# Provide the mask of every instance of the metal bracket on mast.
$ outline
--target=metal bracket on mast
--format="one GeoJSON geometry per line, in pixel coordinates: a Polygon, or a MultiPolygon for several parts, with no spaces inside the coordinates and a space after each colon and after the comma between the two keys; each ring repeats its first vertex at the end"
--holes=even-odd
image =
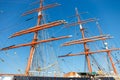
{"type": "Polygon", "coordinates": [[[68,24],[65,25],[65,27],[73,26],[83,24],[90,22],[93,22],[97,20],[95,18],[91,18],[89,19],[84,20],[76,22],[75,22],[68,24]]]}

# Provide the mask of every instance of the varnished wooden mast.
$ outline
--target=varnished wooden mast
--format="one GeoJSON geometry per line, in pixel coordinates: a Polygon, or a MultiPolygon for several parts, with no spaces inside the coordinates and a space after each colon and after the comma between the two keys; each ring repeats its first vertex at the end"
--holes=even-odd
{"type": "MultiPolygon", "coordinates": [[[[111,63],[113,70],[115,74],[118,74],[117,70],[112,59],[111,55],[111,51],[107,51],[107,54],[111,63]]],[[[100,33],[102,35],[103,34],[99,24],[100,23],[96,22],[97,25],[100,33]]],[[[108,48],[107,42],[103,41],[104,46],[105,44],[105,49],[109,49],[108,48]]]]}
{"type": "MultiPolygon", "coordinates": [[[[85,55],[87,62],[89,72],[92,72],[92,70],[89,57],[88,51],[89,53],[89,48],[87,46],[86,42],[83,43],[84,47],[85,55]]],[[[85,38],[84,29],[82,26],[82,24],[79,25],[80,29],[80,30],[82,34],[82,38],[84,39],[85,38]]],[[[78,22],[82,21],[80,20],[80,16],[76,7],[75,11],[76,9],[76,13],[78,20],[78,22]]]]}
{"type": "MultiPolygon", "coordinates": [[[[89,55],[93,54],[98,53],[106,52],[108,56],[112,66],[113,70],[116,75],[118,74],[114,63],[111,56],[111,52],[113,51],[120,50],[120,48],[115,48],[109,49],[107,45],[106,46],[104,41],[105,48],[106,49],[102,50],[92,51],[93,52],[89,51],[89,48],[87,47],[87,43],[89,42],[93,42],[99,40],[105,40],[109,38],[113,38],[109,35],[102,35],[102,34],[99,36],[95,36],[87,38],[85,37],[84,28],[83,29],[82,24],[84,24],[84,22],[80,20],[80,16],[76,7],[76,13],[78,20],[78,22],[76,23],[68,24],[68,26],[71,26],[79,24],[80,30],[82,34],[82,39],[70,41],[63,44],[61,45],[64,46],[68,46],[76,44],[83,44],[84,46],[84,52],[82,52],[75,54],[69,54],[58,56],[61,57],[67,57],[72,56],[85,55],[86,56],[88,68],[89,72],[92,72],[92,68],[90,62],[89,55]]],[[[93,21],[95,21],[95,19],[90,20],[86,21],[85,22],[85,23],[93,21]]]]}
{"type": "Polygon", "coordinates": [[[45,24],[41,24],[42,15],[42,11],[48,8],[54,7],[60,5],[56,3],[55,4],[51,4],[46,6],[43,6],[43,0],[40,0],[40,7],[26,12],[23,14],[23,16],[34,13],[34,12],[38,12],[38,16],[37,25],[31,28],[17,32],[15,33],[11,36],[8,38],[13,38],[14,37],[24,35],[22,34],[34,33],[34,36],[32,42],[24,44],[14,45],[3,48],[0,49],[1,50],[7,50],[15,48],[23,47],[27,46],[31,46],[30,53],[28,60],[28,61],[25,73],[24,75],[28,76],[29,74],[30,68],[32,63],[33,57],[35,50],[36,45],[42,43],[53,41],[62,39],[67,38],[73,37],[69,35],[67,36],[63,36],[54,38],[50,38],[45,40],[39,40],[38,42],[38,31],[53,27],[63,24],[67,23],[64,21],[66,20],[59,20],[45,24]]]}
{"type": "MultiPolygon", "coordinates": [[[[33,57],[35,50],[35,46],[37,45],[32,45],[30,51],[30,55],[28,61],[28,63],[26,69],[25,75],[29,75],[29,73],[30,67],[32,63],[33,57]]],[[[37,26],[39,26],[41,24],[42,14],[42,10],[38,12],[38,19],[37,26]]],[[[38,38],[37,39],[38,35],[38,31],[37,31],[35,32],[34,33],[34,37],[32,42],[37,42],[38,38]]],[[[40,0],[40,8],[44,7],[43,6],[43,0],[40,0]]]]}
{"type": "Polygon", "coordinates": [[[118,74],[115,66],[111,56],[111,51],[108,51],[107,53],[111,63],[113,70],[115,74],[118,74]]]}

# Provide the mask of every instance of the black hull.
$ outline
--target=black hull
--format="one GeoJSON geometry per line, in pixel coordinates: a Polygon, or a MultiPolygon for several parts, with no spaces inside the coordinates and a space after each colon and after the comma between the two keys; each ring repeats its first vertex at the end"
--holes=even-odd
{"type": "Polygon", "coordinates": [[[93,79],[85,77],[81,78],[72,78],[58,77],[40,77],[26,76],[14,76],[13,80],[116,80],[112,77],[101,77],[91,78],[93,79]]]}

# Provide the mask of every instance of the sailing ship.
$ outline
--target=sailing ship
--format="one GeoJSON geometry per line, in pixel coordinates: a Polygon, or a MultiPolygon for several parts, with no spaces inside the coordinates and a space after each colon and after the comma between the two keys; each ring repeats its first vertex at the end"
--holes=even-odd
{"type": "MultiPolygon", "coordinates": [[[[25,74],[0,74],[0,80],[116,80],[114,79],[118,80],[120,79],[114,63],[111,56],[111,52],[113,51],[120,50],[120,48],[110,48],[109,49],[108,44],[105,40],[111,38],[111,36],[109,35],[103,35],[103,34],[101,31],[99,36],[86,37],[85,34],[85,30],[83,26],[83,24],[90,22],[98,21],[94,18],[92,18],[85,20],[81,20],[79,13],[76,7],[75,9],[76,15],[78,21],[74,23],[66,24],[67,22],[64,20],[59,20],[48,23],[42,23],[43,15],[43,10],[54,7],[60,5],[56,3],[54,4],[50,4],[46,6],[43,6],[43,0],[40,0],[40,7],[26,12],[23,14],[21,15],[24,16],[31,14],[35,12],[38,12],[38,16],[37,25],[31,28],[29,28],[25,30],[20,31],[15,33],[11,36],[8,38],[12,38],[26,34],[33,33],[34,33],[33,39],[31,42],[23,44],[9,46],[1,49],[2,51],[16,48],[30,46],[30,54],[28,60],[27,66],[25,72],[25,74]],[[42,31],[47,29],[50,28],[55,27],[60,25],[71,26],[79,25],[79,29],[82,34],[82,38],[80,39],[67,42],[61,45],[64,46],[68,46],[78,44],[84,44],[82,45],[84,49],[83,52],[80,52],[76,54],[72,54],[72,52],[69,53],[65,55],[61,55],[57,57],[62,58],[70,56],[79,56],[84,55],[84,57],[85,57],[88,69],[88,71],[83,73],[84,72],[74,72],[76,71],[65,73],[61,76],[57,73],[54,75],[54,72],[53,75],[55,76],[49,76],[39,74],[43,71],[44,73],[44,69],[46,69],[52,66],[56,65],[56,63],[52,64],[45,68],[43,68],[40,67],[41,65],[38,67],[36,71],[31,71],[31,66],[33,65],[33,61],[35,56],[34,56],[36,51],[35,51],[38,45],[41,45],[41,43],[45,43],[62,39],[71,38],[72,36],[70,35],[58,37],[54,37],[46,39],[40,40],[38,38],[39,31],[42,31]],[[95,58],[91,55],[103,53],[104,51],[107,55],[111,63],[113,71],[113,74],[111,75],[105,74],[103,70],[100,67],[97,61],[95,61],[96,63],[99,70],[96,74],[96,72],[93,72],[91,64],[90,56],[95,60],[95,58]],[[97,41],[103,41],[105,48],[101,50],[91,51],[87,44],[91,42],[95,42],[97,41]]],[[[100,28],[99,24],[97,22],[98,27],[100,28]]]]}

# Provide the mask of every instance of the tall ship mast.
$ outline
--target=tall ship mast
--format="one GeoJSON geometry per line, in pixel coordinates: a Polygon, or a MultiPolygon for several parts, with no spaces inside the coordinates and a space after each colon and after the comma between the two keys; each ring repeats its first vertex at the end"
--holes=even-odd
{"type": "Polygon", "coordinates": [[[23,35],[25,34],[34,33],[33,40],[29,43],[22,44],[9,46],[1,49],[2,50],[7,50],[15,48],[23,47],[27,46],[31,46],[30,53],[28,60],[27,66],[26,69],[25,74],[22,74],[26,76],[31,75],[29,73],[31,65],[32,65],[32,62],[35,51],[35,49],[37,45],[38,44],[42,43],[49,42],[62,39],[66,38],[70,38],[71,36],[70,35],[66,36],[63,36],[55,38],[51,38],[44,40],[38,40],[38,31],[43,30],[45,29],[54,27],[59,25],[66,24],[65,20],[59,20],[45,24],[41,24],[42,19],[43,17],[43,13],[42,15],[43,10],[48,9],[46,8],[50,8],[60,5],[56,3],[47,5],[48,6],[43,6],[43,0],[40,0],[40,7],[26,12],[21,15],[23,16],[27,16],[25,15],[31,14],[35,12],[38,12],[38,16],[37,25],[31,28],[14,33],[14,34],[8,38],[11,38],[23,35]]]}
{"type": "MultiPolygon", "coordinates": [[[[31,42],[22,44],[14,45],[3,48],[0,49],[2,51],[4,51],[16,48],[25,47],[29,46],[30,47],[30,51],[26,67],[25,72],[24,74],[0,74],[0,79],[5,80],[3,79],[12,80],[29,80],[27,79],[34,80],[71,80],[119,80],[120,78],[119,73],[118,73],[114,62],[111,55],[111,52],[114,51],[120,50],[120,48],[109,48],[106,40],[112,38],[109,34],[105,35],[100,31],[100,33],[101,34],[97,36],[87,37],[85,35],[85,29],[83,25],[91,22],[97,22],[97,19],[93,18],[85,19],[87,20],[82,20],[77,8],[75,8],[76,18],[77,18],[77,22],[72,23],[68,23],[64,20],[59,20],[47,23],[42,23],[43,17],[44,17],[43,12],[45,10],[49,8],[55,7],[60,5],[56,3],[47,5],[45,7],[43,4],[44,0],[40,0],[39,5],[40,5],[39,8],[34,9],[26,12],[21,15],[23,16],[30,15],[30,14],[38,12],[37,13],[37,24],[34,26],[30,28],[23,30],[20,31],[12,34],[9,38],[20,37],[18,36],[23,36],[26,34],[33,33],[33,37],[31,42]],[[65,73],[61,76],[56,75],[58,74],[54,74],[54,76],[38,75],[40,74],[36,75],[31,74],[31,68],[33,64],[33,61],[37,46],[43,44],[41,43],[46,43],[54,41],[64,39],[73,37],[71,35],[56,37],[49,38],[45,39],[38,39],[39,35],[39,31],[47,30],[45,29],[56,27],[60,25],[71,26],[75,26],[79,27],[79,31],[80,31],[82,36],[81,39],[75,40],[74,40],[67,42],[63,43],[62,46],[68,46],[80,44],[82,45],[84,49],[83,52],[76,53],[72,53],[72,52],[67,54],[58,56],[58,58],[72,57],[79,56],[84,56],[87,64],[87,71],[83,73],[84,72],[69,71],[71,72],[65,73]],[[102,69],[98,66],[99,64],[95,59],[95,58],[91,56],[95,54],[100,54],[102,53],[107,54],[109,60],[112,67],[113,72],[114,74],[112,75],[102,74],[103,72],[104,73],[102,69]],[[92,52],[91,47],[88,46],[88,43],[93,43],[97,41],[102,41],[105,48],[101,50],[97,50],[93,51],[92,52]],[[100,74],[95,72],[94,74],[93,68],[92,66],[90,57],[92,57],[95,61],[97,65],[97,66],[101,72],[100,74]]],[[[35,71],[41,73],[42,71],[40,67],[35,71]]],[[[98,23],[97,24],[97,25],[99,29],[100,30],[100,27],[98,23]]],[[[46,68],[50,67],[56,64],[53,64],[49,66],[46,68]]],[[[42,64],[39,65],[42,66],[42,64]]],[[[44,34],[43,36],[45,36],[44,34]]],[[[46,54],[45,52],[44,54],[46,54]]],[[[47,48],[46,49],[47,51],[47,48]]]]}
{"type": "MultiPolygon", "coordinates": [[[[88,70],[91,74],[92,70],[92,69],[89,56],[92,54],[100,53],[105,52],[106,52],[108,56],[112,66],[113,70],[116,75],[118,74],[115,66],[111,56],[111,52],[113,51],[120,50],[120,48],[113,48],[109,49],[107,43],[108,42],[104,42],[105,48],[104,50],[90,51],[90,49],[87,45],[87,43],[92,42],[98,41],[99,40],[103,40],[103,41],[112,37],[108,35],[105,35],[95,36],[87,38],[86,39],[84,29],[82,25],[82,20],[81,22],[80,16],[78,12],[77,8],[75,9],[76,11],[76,15],[78,19],[78,22],[77,22],[79,25],[80,30],[82,34],[82,39],[72,41],[64,43],[62,46],[68,46],[78,44],[83,44],[84,48],[84,52],[82,52],[75,54],[69,54],[60,56],[58,57],[63,57],[74,56],[85,55],[86,60],[87,62],[88,70]]],[[[85,23],[89,22],[90,21],[94,21],[94,18],[93,20],[91,19],[86,22],[85,23]]]]}

